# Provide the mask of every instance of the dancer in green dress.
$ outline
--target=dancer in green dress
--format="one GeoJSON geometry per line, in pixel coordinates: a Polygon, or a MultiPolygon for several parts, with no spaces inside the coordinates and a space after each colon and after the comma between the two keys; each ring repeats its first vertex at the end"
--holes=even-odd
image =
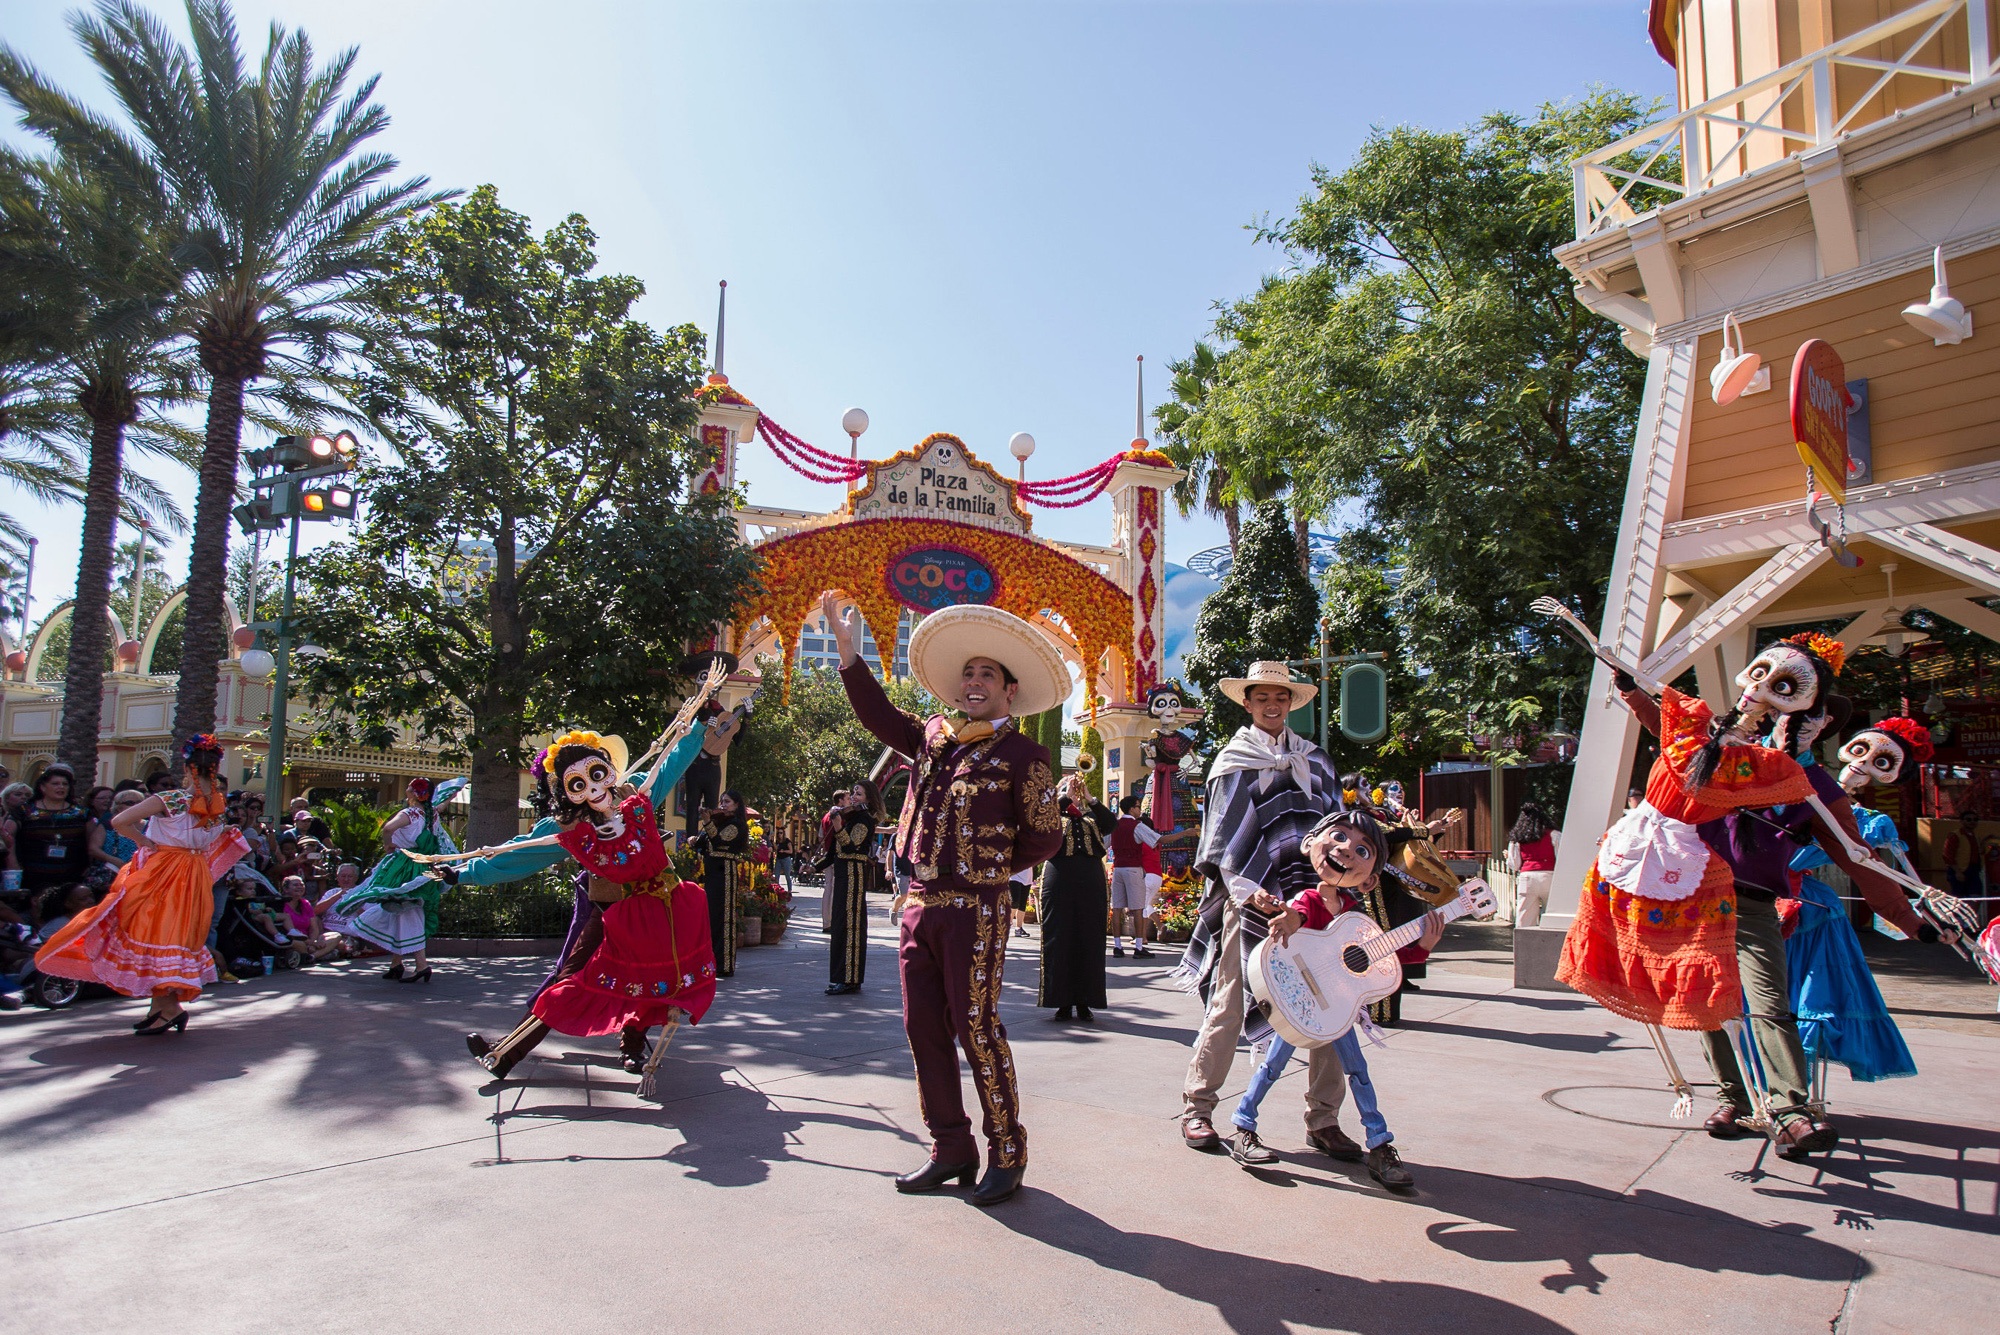
{"type": "Polygon", "coordinates": [[[409,855],[457,852],[456,847],[439,822],[435,808],[469,782],[462,777],[434,786],[429,778],[413,778],[405,789],[406,808],[385,823],[380,835],[389,850],[360,885],[340,895],[330,908],[328,930],[370,942],[392,955],[392,966],[382,975],[387,980],[412,983],[430,981],[433,972],[424,952],[429,938],[437,932],[443,883],[427,874],[425,867],[409,855]],[[406,973],[405,960],[412,962],[406,973]]]}

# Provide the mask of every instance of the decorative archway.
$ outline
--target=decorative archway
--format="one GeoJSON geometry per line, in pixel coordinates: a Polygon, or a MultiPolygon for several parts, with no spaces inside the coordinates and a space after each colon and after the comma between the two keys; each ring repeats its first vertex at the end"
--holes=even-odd
{"type": "MultiPolygon", "coordinates": [[[[68,624],[74,610],[74,599],[61,604],[46,616],[30,642],[22,680],[32,683],[39,681],[39,669],[52,635],[60,627],[68,624]]],[[[116,646],[126,639],[124,626],[115,613],[106,607],[106,616],[111,632],[111,644],[114,655],[116,646]]]]}
{"type": "Polygon", "coordinates": [[[1045,544],[1002,531],[939,519],[846,520],[774,539],[758,547],[765,590],[746,607],[739,623],[747,626],[767,617],[779,638],[787,681],[795,659],[799,634],[827,590],[838,590],[855,602],[878,645],[895,645],[899,619],[906,605],[922,611],[964,602],[983,603],[1013,613],[1050,633],[1042,613],[1058,612],[1074,639],[1073,647],[1051,633],[1052,641],[1076,654],[1090,675],[1103,671],[1106,655],[1133,641],[1130,597],[1107,577],[1045,544]],[[933,608],[918,603],[928,592],[937,598],[933,608]]]}

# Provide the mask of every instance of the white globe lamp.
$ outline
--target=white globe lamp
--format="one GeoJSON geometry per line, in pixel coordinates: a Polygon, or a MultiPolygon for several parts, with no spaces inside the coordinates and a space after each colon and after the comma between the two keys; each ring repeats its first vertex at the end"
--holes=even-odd
{"type": "Polygon", "coordinates": [[[269,678],[275,669],[275,660],[271,653],[263,649],[253,647],[242,652],[239,659],[239,665],[246,676],[257,679],[269,678]]]}

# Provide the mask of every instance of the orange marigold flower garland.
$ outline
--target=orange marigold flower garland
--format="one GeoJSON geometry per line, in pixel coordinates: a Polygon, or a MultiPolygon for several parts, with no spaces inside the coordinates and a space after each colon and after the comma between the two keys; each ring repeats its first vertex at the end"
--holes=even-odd
{"type": "Polygon", "coordinates": [[[949,546],[979,559],[998,577],[992,605],[1036,623],[1044,612],[1055,612],[1073,636],[1082,661],[1096,666],[1108,650],[1119,649],[1130,686],[1133,621],[1130,596],[1105,576],[1036,541],[970,525],[938,520],[865,520],[832,524],[770,540],[755,549],[762,562],[762,590],[745,608],[739,624],[746,628],[767,617],[778,632],[787,684],[794,664],[799,633],[825,591],[837,589],[855,602],[877,645],[894,645],[903,602],[890,589],[887,572],[902,554],[914,548],[949,546]]]}

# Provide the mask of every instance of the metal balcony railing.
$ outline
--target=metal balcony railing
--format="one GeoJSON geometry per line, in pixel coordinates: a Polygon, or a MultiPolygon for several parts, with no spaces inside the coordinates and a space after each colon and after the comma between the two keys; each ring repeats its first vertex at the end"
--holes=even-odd
{"type": "Polygon", "coordinates": [[[1573,163],[1576,228],[1580,240],[1635,217],[1634,192],[1689,197],[1810,148],[1834,142],[1854,128],[1890,116],[1877,101],[1905,89],[1910,79],[1946,84],[1944,91],[1918,105],[1925,105],[1994,75],[1996,68],[1985,0],[1929,0],[1808,54],[1700,104],[1581,157],[1573,163]],[[1861,70],[1873,78],[1859,96],[1846,97],[1837,77],[1843,70],[1861,70]],[[1918,63],[1927,48],[1943,51],[1963,45],[1963,64],[1918,63]],[[1681,179],[1659,174],[1677,153],[1681,179]],[[1872,53],[1885,47],[1897,56],[1889,60],[1872,53]]]}

